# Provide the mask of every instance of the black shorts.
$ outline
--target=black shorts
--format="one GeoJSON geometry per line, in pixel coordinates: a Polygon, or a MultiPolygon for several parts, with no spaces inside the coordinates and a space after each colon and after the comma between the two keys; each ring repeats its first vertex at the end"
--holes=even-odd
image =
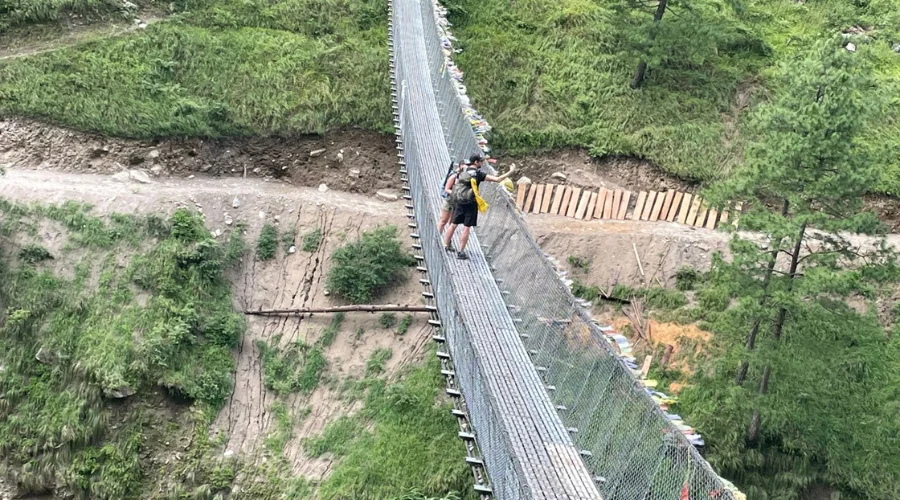
{"type": "Polygon", "coordinates": [[[453,214],[452,223],[457,225],[461,224],[467,227],[473,227],[477,226],[478,210],[477,204],[473,203],[469,204],[460,204],[455,207],[453,214]]]}

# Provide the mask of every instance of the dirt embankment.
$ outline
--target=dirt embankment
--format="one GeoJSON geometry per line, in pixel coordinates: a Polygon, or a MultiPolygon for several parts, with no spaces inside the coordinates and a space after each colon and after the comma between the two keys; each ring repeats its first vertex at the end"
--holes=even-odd
{"type": "MultiPolygon", "coordinates": [[[[208,228],[222,240],[242,222],[246,224],[246,240],[250,247],[239,270],[232,275],[236,310],[320,306],[341,303],[324,291],[333,250],[368,229],[385,224],[398,225],[403,243],[407,243],[405,211],[400,202],[383,202],[365,196],[293,186],[279,180],[197,177],[191,180],[160,178],[146,184],[135,181],[121,181],[105,176],[12,168],[0,181],[0,197],[21,202],[59,203],[69,199],[93,204],[95,213],[141,213],[171,214],[177,207],[186,206],[204,212],[208,228]],[[293,254],[287,253],[281,241],[275,259],[263,262],[255,258],[255,244],[265,222],[276,224],[281,233],[295,229],[298,250],[293,254]],[[302,251],[301,236],[318,227],[322,232],[322,240],[315,252],[302,251]]],[[[391,349],[392,355],[385,365],[386,377],[392,377],[400,368],[421,358],[430,340],[426,320],[418,315],[407,333],[402,336],[380,326],[376,314],[348,313],[333,343],[323,352],[328,364],[322,380],[313,392],[278,398],[264,386],[258,341],[284,346],[299,340],[313,345],[333,316],[326,314],[303,317],[253,317],[236,353],[235,389],[215,422],[213,433],[226,436],[225,449],[250,462],[264,459],[265,439],[277,432],[278,423],[272,411],[274,401],[281,400],[294,420],[293,436],[283,450],[295,473],[316,481],[330,472],[330,461],[306,457],[301,440],[319,434],[326,424],[357,409],[360,402],[343,397],[341,389],[345,380],[364,377],[368,360],[377,349],[391,349]]],[[[148,446],[162,450],[160,454],[143,456],[151,471],[179,460],[189,447],[188,437],[165,436],[166,442],[148,446]]],[[[379,303],[420,304],[421,288],[410,269],[407,279],[378,299],[379,303]]],[[[50,242],[60,239],[61,228],[41,228],[41,238],[50,242]]],[[[9,483],[0,482],[0,499],[4,495],[9,483]]]]}
{"type": "Polygon", "coordinates": [[[108,174],[131,169],[142,169],[155,178],[182,178],[201,173],[209,176],[239,178],[277,179],[301,186],[317,186],[323,183],[330,188],[355,193],[371,194],[380,189],[398,187],[397,160],[394,143],[389,137],[371,132],[353,129],[330,132],[323,137],[315,136],[256,138],[137,140],[120,139],[69,130],[28,120],[0,119],[0,167],[108,174]]]}

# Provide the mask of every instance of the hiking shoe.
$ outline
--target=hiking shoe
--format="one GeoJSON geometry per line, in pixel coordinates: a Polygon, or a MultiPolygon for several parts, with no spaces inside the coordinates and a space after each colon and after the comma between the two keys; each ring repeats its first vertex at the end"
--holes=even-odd
{"type": "Polygon", "coordinates": [[[453,252],[454,250],[452,244],[451,244],[444,247],[445,251],[449,252],[453,252]]]}
{"type": "Polygon", "coordinates": [[[462,252],[458,252],[457,256],[458,260],[468,260],[468,257],[466,253],[461,251],[462,252]]]}

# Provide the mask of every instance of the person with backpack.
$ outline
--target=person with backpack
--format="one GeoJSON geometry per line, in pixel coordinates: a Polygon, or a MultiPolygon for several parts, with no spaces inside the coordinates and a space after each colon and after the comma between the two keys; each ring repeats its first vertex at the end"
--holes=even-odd
{"type": "Polygon", "coordinates": [[[477,218],[479,210],[479,203],[486,205],[480,197],[478,189],[483,181],[498,183],[502,182],[515,172],[515,165],[511,166],[508,172],[499,176],[488,175],[481,167],[485,159],[480,155],[475,153],[470,159],[470,165],[456,176],[450,195],[450,202],[454,207],[451,224],[449,230],[444,238],[444,246],[447,251],[453,251],[451,244],[452,237],[458,225],[462,224],[464,228],[460,240],[460,248],[456,257],[461,260],[468,259],[465,250],[470,234],[471,228],[477,226],[477,218]]]}
{"type": "Polygon", "coordinates": [[[451,162],[441,188],[441,195],[444,199],[442,207],[440,221],[438,227],[439,235],[442,235],[444,229],[450,220],[454,208],[451,202],[450,197],[454,185],[457,178],[458,174],[465,170],[466,166],[470,165],[469,159],[464,162],[460,162],[455,168],[451,162]]]}

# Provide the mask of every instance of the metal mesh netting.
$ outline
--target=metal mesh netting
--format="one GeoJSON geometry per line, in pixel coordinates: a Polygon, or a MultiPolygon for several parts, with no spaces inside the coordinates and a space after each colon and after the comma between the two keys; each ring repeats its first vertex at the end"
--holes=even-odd
{"type": "MultiPolygon", "coordinates": [[[[547,420],[561,419],[582,455],[583,463],[561,462],[555,467],[572,468],[574,477],[584,465],[595,476],[602,498],[627,500],[678,499],[686,492],[692,500],[708,498],[731,500],[735,498],[696,450],[666,416],[608,344],[599,328],[587,316],[528,232],[521,217],[505,191],[500,186],[485,184],[481,192],[490,205],[469,245],[479,245],[512,315],[516,331],[515,341],[523,343],[533,365],[524,377],[539,373],[559,414],[546,415],[547,420]]],[[[469,407],[495,495],[504,499],[535,498],[597,498],[595,490],[574,496],[554,495],[530,487],[543,479],[526,476],[536,470],[528,464],[534,457],[517,455],[532,449],[517,442],[524,437],[510,429],[508,411],[516,412],[487,383],[498,367],[486,366],[472,331],[468,331],[459,313],[456,289],[445,276],[454,272],[440,249],[434,215],[440,210],[438,194],[425,191],[438,189],[450,160],[459,161],[481,150],[451,74],[447,70],[432,0],[394,0],[395,37],[424,37],[425,61],[411,61],[409,52],[396,61],[397,81],[401,82],[400,117],[407,162],[411,165],[442,165],[436,172],[410,170],[410,179],[423,251],[462,388],[469,407]],[[432,123],[423,125],[421,100],[426,98],[417,84],[431,85],[438,112],[432,123]],[[434,144],[434,133],[442,134],[444,144],[434,144]],[[426,65],[431,78],[421,78],[426,65]],[[417,142],[432,137],[427,144],[417,142]]],[[[564,443],[569,438],[538,433],[524,439],[545,439],[545,444],[564,443]]]]}
{"type": "Polygon", "coordinates": [[[501,499],[558,498],[600,499],[599,495],[585,466],[531,363],[474,235],[470,241],[470,261],[463,262],[443,251],[436,225],[441,205],[440,188],[451,157],[445,138],[440,115],[447,110],[438,106],[435,85],[446,85],[435,71],[442,65],[439,47],[435,47],[429,3],[412,0],[400,0],[393,3],[393,58],[399,122],[408,177],[411,206],[415,207],[415,231],[428,268],[430,287],[436,299],[442,326],[441,330],[453,359],[452,370],[466,400],[469,418],[476,432],[478,445],[489,474],[494,496],[501,499]]]}

